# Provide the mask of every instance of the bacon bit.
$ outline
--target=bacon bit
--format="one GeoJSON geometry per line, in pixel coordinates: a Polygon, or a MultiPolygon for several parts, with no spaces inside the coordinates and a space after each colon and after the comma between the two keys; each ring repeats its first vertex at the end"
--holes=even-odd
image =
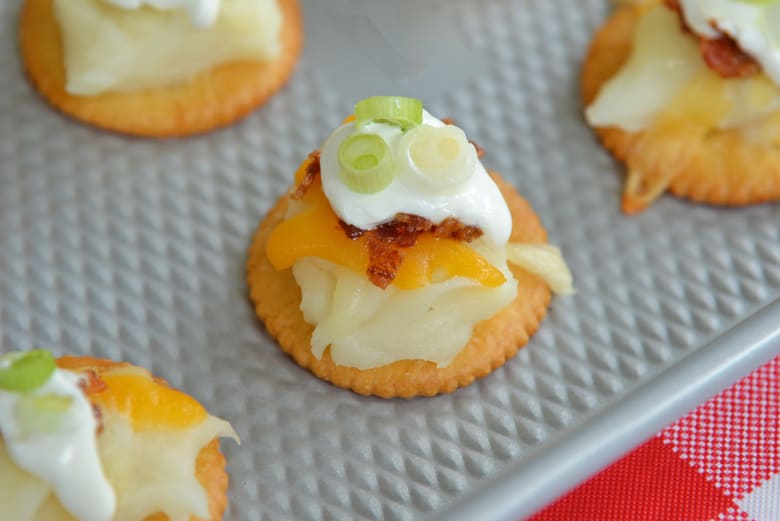
{"type": "Polygon", "coordinates": [[[435,236],[441,238],[448,238],[460,241],[464,241],[469,243],[483,235],[483,231],[478,226],[465,225],[455,218],[450,217],[446,219],[441,223],[435,227],[434,232],[435,236]]]}
{"type": "Polygon", "coordinates": [[[401,247],[411,247],[415,245],[419,234],[432,230],[434,226],[429,220],[422,217],[410,214],[398,213],[392,221],[383,224],[370,232],[383,242],[401,247]]]}
{"type": "Polygon", "coordinates": [[[402,260],[402,256],[398,248],[385,242],[369,234],[367,244],[369,255],[369,264],[367,270],[367,275],[370,281],[379,288],[384,289],[394,280],[402,260]]]}
{"type": "Polygon", "coordinates": [[[438,225],[434,225],[431,221],[423,217],[410,214],[398,213],[392,221],[382,224],[373,230],[367,231],[339,222],[349,238],[353,238],[349,230],[355,230],[358,236],[366,235],[369,255],[369,265],[367,269],[367,276],[374,285],[384,289],[393,281],[403,258],[402,249],[411,247],[415,245],[419,236],[426,233],[431,233],[437,238],[444,238],[467,242],[471,242],[482,235],[483,231],[477,226],[465,225],[455,218],[447,218],[438,225]]]}
{"type": "MultiPolygon", "coordinates": [[[[82,379],[80,379],[78,385],[82,392],[87,396],[100,393],[104,391],[108,388],[106,383],[102,380],[96,371],[92,369],[88,369],[81,372],[82,379]]],[[[98,405],[93,403],[92,408],[93,415],[96,421],[96,435],[99,435],[103,432],[104,428],[102,412],[98,405]]]]}
{"type": "Polygon", "coordinates": [[[760,65],[748,54],[741,50],[736,42],[728,36],[724,36],[716,39],[711,39],[701,38],[700,47],[703,59],[710,68],[725,78],[738,78],[750,76],[761,71],[760,65]]]}
{"type": "Polygon", "coordinates": [[[455,120],[452,118],[443,118],[441,121],[446,125],[455,125],[455,120]]]}
{"type": "Polygon", "coordinates": [[[290,197],[294,200],[299,200],[303,198],[305,194],[320,174],[320,151],[312,151],[308,157],[311,162],[307,166],[304,176],[300,183],[290,197]]]}
{"type": "Polygon", "coordinates": [[[394,220],[381,225],[368,233],[374,234],[383,242],[401,247],[411,247],[415,245],[420,234],[431,233],[438,238],[448,238],[469,243],[483,235],[483,231],[477,226],[466,225],[451,216],[436,226],[429,220],[422,217],[410,214],[397,214],[394,220]]]}
{"type": "MultiPolygon", "coordinates": [[[[338,220],[340,225],[349,239],[354,240],[367,234],[369,240],[369,249],[373,247],[376,254],[380,253],[376,242],[383,243],[388,246],[380,251],[384,252],[413,247],[417,242],[419,236],[426,233],[431,233],[437,238],[451,239],[470,243],[483,235],[483,231],[477,226],[467,225],[452,217],[446,219],[436,226],[429,220],[423,217],[411,214],[398,213],[393,220],[380,225],[375,229],[367,231],[338,220]]],[[[371,260],[370,265],[376,264],[375,260],[371,260]]],[[[393,272],[391,279],[395,276],[393,272]]],[[[383,275],[390,275],[388,272],[383,275]]]]}
{"type": "Polygon", "coordinates": [[[736,41],[727,35],[713,39],[702,37],[694,33],[686,21],[679,0],[665,0],[664,4],[679,15],[683,29],[700,40],[700,52],[707,66],[724,78],[746,77],[761,72],[761,67],[755,59],[740,48],[736,41]]]}
{"type": "Polygon", "coordinates": [[[104,424],[103,419],[102,412],[100,408],[97,404],[92,404],[92,409],[93,415],[96,421],[96,435],[100,435],[104,430],[104,424]]]}
{"type": "Polygon", "coordinates": [[[82,372],[81,374],[83,378],[79,382],[79,387],[85,395],[97,394],[106,390],[107,389],[107,385],[94,370],[90,369],[82,372]]]}
{"type": "Polygon", "coordinates": [[[481,159],[485,154],[485,152],[483,148],[478,145],[475,141],[471,140],[469,140],[469,144],[470,143],[475,147],[477,154],[478,159],[481,159]]]}
{"type": "Polygon", "coordinates": [[[363,236],[366,232],[365,230],[349,224],[340,219],[339,218],[338,222],[340,226],[350,240],[355,240],[363,236]]]}

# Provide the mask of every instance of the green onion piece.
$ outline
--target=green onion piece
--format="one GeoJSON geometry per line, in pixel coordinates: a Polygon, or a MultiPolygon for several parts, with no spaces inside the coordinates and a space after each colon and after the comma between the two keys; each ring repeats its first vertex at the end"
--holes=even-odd
{"type": "Polygon", "coordinates": [[[404,171],[407,179],[424,189],[434,190],[447,189],[459,186],[469,180],[474,173],[477,157],[475,148],[467,139],[464,132],[459,128],[453,125],[438,127],[423,125],[409,131],[403,138],[401,144],[401,152],[407,162],[404,171]]]}
{"type": "Polygon", "coordinates": [[[66,417],[67,413],[73,402],[73,397],[49,394],[41,395],[28,394],[23,396],[17,403],[15,409],[16,417],[25,434],[29,436],[34,435],[50,434],[60,430],[66,417]]]}
{"type": "Polygon", "coordinates": [[[375,134],[353,134],[342,142],[338,151],[338,156],[341,168],[341,179],[350,189],[356,192],[366,194],[379,192],[391,183],[394,177],[393,166],[388,146],[384,139],[375,134]]]}
{"type": "Polygon", "coordinates": [[[23,353],[14,353],[0,357],[0,389],[23,393],[31,391],[41,386],[49,379],[56,368],[55,360],[50,352],[42,350],[35,350],[23,353]]]}
{"type": "Polygon", "coordinates": [[[384,123],[397,126],[405,131],[422,123],[423,113],[423,103],[416,99],[397,96],[374,96],[358,102],[355,107],[356,128],[371,122],[384,123]]]}

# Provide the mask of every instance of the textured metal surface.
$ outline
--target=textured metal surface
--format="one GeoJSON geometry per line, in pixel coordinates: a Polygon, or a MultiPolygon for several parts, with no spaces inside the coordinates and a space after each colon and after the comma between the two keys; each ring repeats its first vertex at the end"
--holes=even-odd
{"type": "MultiPolygon", "coordinates": [[[[618,211],[619,171],[582,122],[576,77],[588,38],[608,9],[600,0],[399,1],[392,13],[381,1],[335,0],[327,17],[322,2],[307,1],[309,45],[290,86],[244,122],[205,137],[163,142],[129,139],[86,128],[51,111],[26,84],[16,55],[15,26],[20,0],[0,2],[0,350],[42,346],[63,353],[90,353],[142,364],[202,400],[211,411],[234,422],[244,441],[242,447],[225,446],[232,480],[227,520],[294,519],[313,520],[370,519],[409,520],[439,513],[527,460],[539,461],[551,447],[581,427],[610,421],[608,408],[674,369],[733,325],[780,296],[780,205],[767,205],[735,211],[698,207],[667,197],[639,217],[625,218],[618,211]],[[342,118],[358,96],[394,92],[422,94],[434,114],[454,117],[487,152],[485,164],[504,173],[535,205],[554,242],[562,246],[576,276],[577,296],[555,299],[548,318],[526,349],[487,379],[449,396],[404,402],[362,398],[319,382],[280,353],[254,317],[246,296],[243,266],[249,239],[260,218],[287,186],[296,166],[342,118]],[[361,29],[369,21],[382,31],[380,39],[361,29]],[[436,31],[420,31],[436,19],[436,31]]],[[[729,360],[713,350],[721,365],[729,360]]]]}

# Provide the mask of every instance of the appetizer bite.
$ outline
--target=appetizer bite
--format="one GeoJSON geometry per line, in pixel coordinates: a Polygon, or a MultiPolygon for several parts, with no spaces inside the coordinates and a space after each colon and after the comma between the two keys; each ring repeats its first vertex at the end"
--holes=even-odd
{"type": "Polygon", "coordinates": [[[63,357],[56,361],[48,351],[31,351],[8,354],[0,358],[0,519],[18,521],[220,521],[227,503],[226,493],[228,482],[224,458],[219,449],[218,437],[238,438],[230,424],[207,413],[197,401],[154,377],[146,370],[129,364],[84,357],[63,357]]]}
{"type": "Polygon", "coordinates": [[[25,0],[21,14],[19,32],[21,55],[30,81],[49,103],[69,116],[104,129],[133,135],[158,137],[190,135],[224,126],[244,116],[262,104],[285,83],[291,74],[302,45],[302,23],[297,0],[25,0]]]}
{"type": "Polygon", "coordinates": [[[571,276],[557,248],[545,244],[546,232],[528,203],[496,173],[489,174],[479,161],[477,148],[456,125],[443,122],[423,110],[421,101],[400,97],[372,97],[357,103],[353,117],[349,117],[298,169],[292,189],[280,199],[261,224],[248,254],[248,282],[256,311],[283,351],[320,378],[358,393],[389,397],[428,396],[452,391],[490,373],[515,354],[537,328],[550,300],[550,288],[564,294],[572,291],[571,276]]]}
{"type": "Polygon", "coordinates": [[[582,85],[588,123],[595,128],[604,146],[626,165],[628,173],[622,204],[625,213],[641,212],[667,190],[680,197],[717,205],[743,205],[780,200],[780,19],[780,4],[776,1],[721,0],[648,0],[620,8],[595,35],[583,68],[582,85]]]}

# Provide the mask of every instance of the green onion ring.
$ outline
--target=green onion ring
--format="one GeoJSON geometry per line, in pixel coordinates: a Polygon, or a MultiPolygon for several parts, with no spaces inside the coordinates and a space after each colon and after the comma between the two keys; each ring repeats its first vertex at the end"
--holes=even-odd
{"type": "Polygon", "coordinates": [[[404,131],[422,123],[423,115],[423,103],[416,99],[398,96],[374,96],[358,102],[355,106],[356,128],[372,122],[383,123],[398,126],[404,131]]]}
{"type": "Polygon", "coordinates": [[[394,177],[393,164],[387,143],[379,136],[375,134],[353,134],[342,142],[338,150],[338,156],[341,168],[341,179],[350,189],[358,193],[368,194],[379,192],[391,183],[394,177]]]}
{"type": "Polygon", "coordinates": [[[51,376],[56,368],[55,360],[50,352],[43,350],[34,350],[24,353],[14,353],[3,356],[0,360],[0,389],[23,393],[31,391],[43,385],[51,376]]]}

